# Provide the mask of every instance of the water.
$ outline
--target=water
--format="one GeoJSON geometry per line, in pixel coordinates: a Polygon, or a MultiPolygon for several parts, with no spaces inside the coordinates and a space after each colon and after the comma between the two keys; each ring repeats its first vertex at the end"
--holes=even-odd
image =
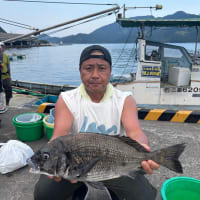
{"type": "MultiPolygon", "coordinates": [[[[11,61],[11,65],[12,79],[17,80],[35,82],[53,84],[61,85],[65,84],[74,85],[79,85],[81,81],[79,74],[79,59],[81,52],[85,47],[90,46],[87,44],[76,44],[72,45],[58,46],[38,47],[23,49],[10,49],[5,52],[9,55],[15,54],[20,55],[24,55],[27,57],[22,60],[15,60],[11,61]]],[[[112,73],[119,74],[121,73],[136,72],[137,68],[134,63],[135,53],[135,44],[100,44],[107,48],[111,52],[113,63],[113,69],[112,73]]],[[[185,43],[183,44],[176,44],[178,45],[182,45],[190,51],[194,50],[195,43],[185,43]]]]}

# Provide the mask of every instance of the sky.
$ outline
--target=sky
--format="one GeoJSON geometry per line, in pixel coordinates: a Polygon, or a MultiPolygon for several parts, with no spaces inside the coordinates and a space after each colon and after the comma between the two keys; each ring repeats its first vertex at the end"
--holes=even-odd
{"type": "MultiPolygon", "coordinates": [[[[80,5],[60,4],[50,3],[52,4],[42,3],[34,3],[26,2],[8,1],[0,0],[0,18],[13,21],[28,25],[40,29],[46,28],[58,24],[82,17],[111,8],[113,6],[103,5],[80,5]]],[[[120,13],[124,13],[122,8],[125,3],[125,7],[152,7],[157,4],[161,4],[164,8],[162,10],[158,10],[152,9],[152,13],[149,8],[141,8],[133,9],[126,11],[126,17],[132,17],[139,16],[152,15],[156,17],[162,17],[176,12],[181,10],[187,13],[200,15],[200,0],[123,0],[125,1],[119,0],[42,0],[45,1],[58,2],[89,3],[114,4],[118,4],[120,7],[120,13]]],[[[98,28],[108,24],[114,23],[116,20],[115,14],[102,18],[97,19],[91,22],[86,23],[51,35],[51,36],[60,37],[71,35],[75,35],[81,33],[90,33],[98,28]]],[[[0,19],[0,25],[6,32],[11,33],[15,33],[26,34],[32,32],[32,31],[14,26],[3,24],[0,19]]]]}

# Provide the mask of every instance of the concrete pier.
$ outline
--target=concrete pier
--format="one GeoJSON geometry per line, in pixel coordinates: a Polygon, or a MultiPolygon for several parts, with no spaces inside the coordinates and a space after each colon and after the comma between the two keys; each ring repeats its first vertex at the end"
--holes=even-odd
{"type": "MultiPolygon", "coordinates": [[[[169,145],[180,143],[187,143],[187,146],[180,158],[180,160],[183,166],[184,174],[179,174],[175,173],[161,166],[159,170],[155,171],[154,175],[146,175],[150,181],[159,191],[164,181],[169,178],[177,176],[187,176],[195,178],[200,179],[200,163],[199,159],[200,147],[200,125],[197,123],[178,123],[166,121],[152,121],[140,120],[141,125],[144,131],[147,135],[149,139],[149,144],[152,151],[161,148],[165,147],[169,145]]],[[[38,175],[30,174],[27,166],[16,171],[9,173],[5,175],[0,174],[0,200],[33,200],[33,192],[34,186],[39,176],[38,175]]],[[[11,139],[17,139],[16,131],[14,126],[12,123],[12,118],[16,115],[21,113],[32,112],[37,112],[37,108],[32,103],[38,98],[26,95],[14,95],[14,97],[11,101],[11,104],[7,112],[3,114],[0,114],[1,123],[0,134],[0,142],[6,142],[11,139]]],[[[48,141],[45,137],[40,140],[26,143],[35,151],[40,147],[48,141]]]]}

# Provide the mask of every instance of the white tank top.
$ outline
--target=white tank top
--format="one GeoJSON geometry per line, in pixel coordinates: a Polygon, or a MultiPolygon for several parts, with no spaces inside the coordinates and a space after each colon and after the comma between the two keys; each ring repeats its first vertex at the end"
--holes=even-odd
{"type": "Polygon", "coordinates": [[[121,121],[121,116],[125,99],[133,93],[129,92],[123,92],[115,88],[110,84],[108,84],[107,89],[102,101],[98,103],[92,102],[86,92],[83,85],[82,85],[75,89],[61,93],[62,98],[73,115],[74,119],[73,126],[69,133],[77,133],[86,132],[99,133],[111,135],[125,135],[125,132],[122,126],[121,121]]]}

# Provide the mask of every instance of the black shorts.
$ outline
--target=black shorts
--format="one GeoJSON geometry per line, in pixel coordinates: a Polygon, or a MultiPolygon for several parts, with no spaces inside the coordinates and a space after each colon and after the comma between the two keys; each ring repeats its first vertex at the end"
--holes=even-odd
{"type": "MultiPolygon", "coordinates": [[[[135,200],[155,200],[156,196],[156,190],[143,175],[139,174],[137,174],[137,175],[134,179],[127,177],[122,177],[115,179],[104,181],[103,182],[110,192],[113,200],[135,200]]],[[[81,182],[76,183],[72,183],[64,179],[59,182],[54,181],[56,180],[50,179],[45,175],[41,175],[40,178],[35,187],[34,196],[34,200],[64,200],[71,199],[72,196],[81,195],[83,196],[83,200],[88,188],[81,182]]]]}

